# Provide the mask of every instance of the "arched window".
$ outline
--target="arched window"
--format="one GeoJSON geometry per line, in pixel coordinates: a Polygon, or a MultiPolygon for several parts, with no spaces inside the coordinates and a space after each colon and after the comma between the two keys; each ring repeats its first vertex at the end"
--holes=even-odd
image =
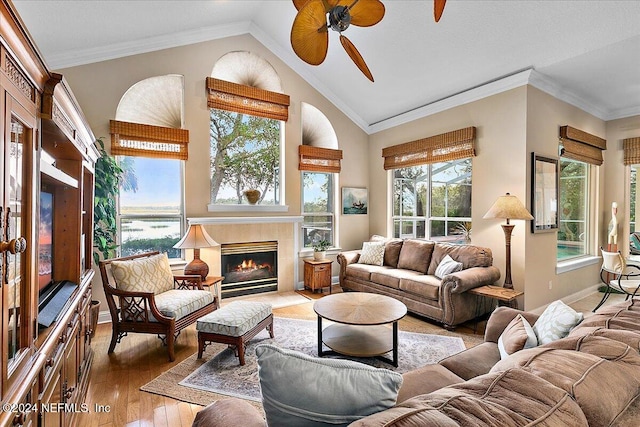
{"type": "Polygon", "coordinates": [[[208,105],[210,109],[210,179],[211,203],[208,210],[217,210],[220,205],[260,204],[265,205],[284,205],[284,193],[281,185],[283,177],[284,122],[288,119],[289,96],[283,94],[279,77],[271,65],[264,59],[250,52],[231,52],[222,56],[214,65],[211,75],[207,80],[208,105]],[[248,191],[258,194],[257,201],[250,201],[244,195],[248,191]]]}

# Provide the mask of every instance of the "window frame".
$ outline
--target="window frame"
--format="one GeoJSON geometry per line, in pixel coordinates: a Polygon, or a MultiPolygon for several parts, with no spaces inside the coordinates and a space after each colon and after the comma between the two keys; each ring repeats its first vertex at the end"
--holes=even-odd
{"type": "Polygon", "coordinates": [[[559,162],[559,184],[558,189],[559,195],[558,218],[558,232],[556,235],[556,261],[558,266],[570,264],[581,261],[589,257],[593,257],[593,252],[594,226],[593,221],[595,208],[591,203],[594,197],[594,175],[598,170],[590,163],[565,157],[560,157],[559,162]],[[584,248],[582,253],[576,255],[559,258],[559,249],[561,242],[567,242],[559,240],[559,234],[562,228],[562,225],[568,221],[573,222],[580,222],[580,220],[563,220],[562,193],[563,184],[567,178],[562,177],[562,162],[578,163],[583,164],[586,168],[584,176],[578,177],[585,181],[584,186],[585,189],[583,197],[584,207],[584,213],[583,228],[586,235],[582,241],[584,248]]]}
{"type": "MultiPolygon", "coordinates": [[[[122,255],[123,235],[123,228],[122,226],[123,220],[143,219],[171,219],[178,218],[180,226],[179,240],[183,236],[186,230],[186,222],[185,207],[186,203],[185,194],[185,172],[186,166],[184,160],[174,159],[156,159],[159,160],[167,160],[179,162],[180,190],[180,196],[179,213],[174,215],[164,214],[160,215],[146,214],[122,214],[120,199],[120,191],[117,200],[117,224],[118,234],[117,238],[118,246],[118,253],[122,255]]],[[[182,248],[180,258],[169,258],[170,264],[183,263],[186,259],[184,250],[182,248]]],[[[123,155],[117,155],[116,160],[119,165],[123,155]]],[[[145,157],[143,156],[127,156],[130,157],[145,157]]]]}
{"type": "MultiPolygon", "coordinates": [[[[446,224],[453,221],[458,222],[472,222],[472,217],[453,217],[448,215],[448,197],[445,198],[445,216],[433,216],[432,211],[433,203],[432,199],[434,184],[433,186],[434,166],[446,163],[458,163],[462,161],[469,161],[473,172],[473,157],[465,158],[420,165],[410,166],[394,169],[389,169],[390,173],[391,189],[390,193],[391,195],[390,235],[401,238],[423,238],[436,241],[455,243],[461,243],[464,237],[459,237],[452,240],[451,236],[462,236],[457,234],[450,234],[449,229],[446,224]],[[397,182],[407,180],[407,178],[395,178],[395,171],[412,167],[427,167],[426,174],[421,175],[427,178],[416,180],[416,182],[425,182],[427,189],[427,193],[425,210],[425,215],[417,215],[417,209],[414,208],[415,214],[411,216],[403,215],[403,204],[401,200],[400,205],[400,215],[395,215],[394,209],[395,203],[397,182]],[[445,236],[432,236],[432,226],[434,221],[441,221],[445,223],[445,236]],[[407,222],[412,222],[413,233],[411,235],[402,233],[402,225],[407,222]],[[415,234],[418,227],[417,222],[424,222],[425,235],[420,237],[415,234]],[[396,222],[400,222],[398,236],[395,235],[396,222]]],[[[470,186],[473,188],[472,171],[470,176],[471,180],[470,186]]],[[[413,195],[417,195],[416,190],[413,195]]]]}
{"type": "Polygon", "coordinates": [[[338,205],[336,201],[337,174],[332,172],[316,171],[302,170],[300,172],[301,186],[301,208],[300,212],[302,217],[300,242],[301,246],[301,251],[313,251],[312,246],[305,246],[305,235],[304,231],[305,221],[305,217],[310,216],[331,216],[331,244],[330,249],[335,249],[338,245],[336,244],[337,240],[337,219],[336,210],[338,205]],[[327,198],[328,208],[327,212],[305,212],[305,199],[304,194],[305,190],[304,181],[304,177],[306,173],[313,174],[320,174],[327,175],[330,183],[327,198]]]}

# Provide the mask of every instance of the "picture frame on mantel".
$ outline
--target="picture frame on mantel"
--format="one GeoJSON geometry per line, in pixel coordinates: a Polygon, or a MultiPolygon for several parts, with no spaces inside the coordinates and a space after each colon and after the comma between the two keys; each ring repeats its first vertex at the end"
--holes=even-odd
{"type": "Polygon", "coordinates": [[[559,162],[558,158],[542,156],[532,152],[531,206],[532,214],[534,218],[531,222],[532,233],[552,232],[557,231],[559,226],[558,214],[559,194],[559,162]]]}
{"type": "Polygon", "coordinates": [[[368,192],[367,188],[342,187],[342,211],[343,215],[366,215],[368,212],[368,192]]]}

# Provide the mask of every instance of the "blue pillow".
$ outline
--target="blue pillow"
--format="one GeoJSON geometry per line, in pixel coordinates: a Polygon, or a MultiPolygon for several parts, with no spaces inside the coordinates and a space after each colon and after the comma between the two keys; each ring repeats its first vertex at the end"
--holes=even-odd
{"type": "Polygon", "coordinates": [[[295,351],[280,348],[270,344],[261,344],[256,347],[259,378],[267,425],[282,427],[311,427],[344,426],[372,414],[388,409],[395,405],[398,391],[403,381],[402,375],[389,370],[376,368],[357,362],[346,360],[317,358],[295,351]]]}

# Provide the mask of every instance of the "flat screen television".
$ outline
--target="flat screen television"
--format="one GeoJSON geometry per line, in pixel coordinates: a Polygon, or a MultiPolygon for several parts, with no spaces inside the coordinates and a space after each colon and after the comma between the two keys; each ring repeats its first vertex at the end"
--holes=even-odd
{"type": "Polygon", "coordinates": [[[39,293],[42,294],[43,290],[49,286],[53,280],[53,258],[54,254],[53,249],[53,217],[54,197],[52,193],[44,191],[40,192],[40,210],[39,231],[38,254],[39,277],[38,281],[39,285],[39,293]]]}

